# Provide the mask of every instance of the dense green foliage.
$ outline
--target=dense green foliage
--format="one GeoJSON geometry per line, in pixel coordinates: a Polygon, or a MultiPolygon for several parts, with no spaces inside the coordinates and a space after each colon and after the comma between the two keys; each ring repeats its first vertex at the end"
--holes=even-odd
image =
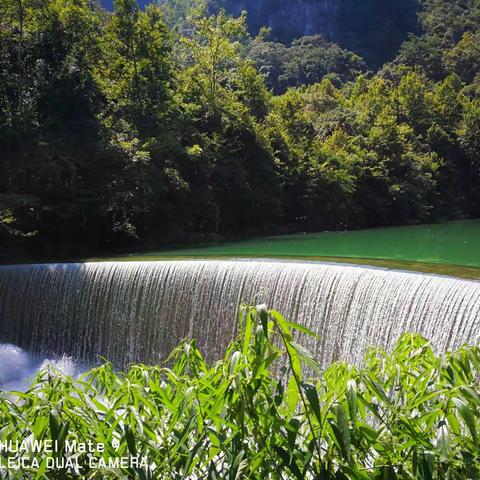
{"type": "Polygon", "coordinates": [[[324,77],[331,74],[333,78],[343,82],[354,80],[356,76],[366,71],[366,65],[360,57],[346,50],[341,49],[337,44],[326,41],[321,35],[306,36],[294,41],[288,47],[282,44],[263,40],[261,36],[257,37],[251,44],[248,55],[261,74],[265,75],[266,84],[276,93],[282,93],[289,87],[295,87],[317,83],[324,77]]]}
{"type": "Polygon", "coordinates": [[[352,226],[388,224],[392,222],[424,221],[430,218],[462,212],[478,216],[479,170],[478,154],[471,155],[464,147],[466,137],[471,138],[478,122],[468,120],[471,109],[477,112],[478,102],[468,97],[458,76],[452,75],[436,84],[411,71],[403,71],[398,82],[376,77],[371,80],[360,77],[351,85],[338,90],[329,79],[306,89],[290,91],[273,101],[274,107],[266,122],[270,142],[280,164],[289,218],[303,218],[307,228],[334,227],[340,223],[352,226]]]}
{"type": "Polygon", "coordinates": [[[408,65],[419,69],[435,80],[441,79],[451,73],[456,72],[466,83],[479,82],[479,46],[478,41],[480,33],[480,4],[474,0],[423,0],[420,15],[420,19],[423,29],[423,35],[413,37],[402,46],[396,63],[408,65]]]}
{"type": "MultiPolygon", "coordinates": [[[[255,36],[266,27],[270,29],[269,37],[272,42],[287,45],[301,37],[321,35],[330,42],[334,42],[364,58],[371,68],[379,68],[384,62],[393,59],[400,46],[410,33],[416,33],[419,28],[416,14],[423,0],[253,0],[157,0],[155,1],[165,13],[167,24],[173,28],[183,30],[186,26],[185,18],[192,8],[205,7],[209,14],[216,14],[223,8],[231,16],[239,16],[244,11],[248,11],[247,26],[251,35],[255,36]]],[[[113,0],[101,0],[103,7],[113,11],[113,0]]],[[[154,2],[150,0],[138,0],[142,7],[154,2]]]]}
{"type": "Polygon", "coordinates": [[[480,192],[478,2],[433,0],[423,2],[421,17],[423,33],[404,44],[396,60],[373,76],[360,58],[319,36],[303,37],[287,47],[260,36],[253,40],[247,33],[245,15],[233,20],[222,12],[208,17],[196,1],[166,2],[140,10],[134,0],[118,0],[111,15],[89,0],[3,0],[0,7],[0,237],[5,252],[12,248],[53,255],[92,251],[130,244],[157,244],[177,240],[259,234],[283,231],[366,227],[480,215],[480,192]]]}
{"type": "MultiPolygon", "coordinates": [[[[241,336],[229,346],[223,360],[208,366],[194,342],[184,342],[172,354],[168,367],[134,365],[125,375],[115,373],[108,363],[91,371],[77,382],[49,368],[43,371],[25,394],[0,396],[0,441],[51,440],[59,442],[55,458],[72,458],[67,442],[103,444],[106,450],[77,454],[82,478],[93,478],[224,479],[320,479],[394,480],[475,479],[480,475],[479,427],[480,389],[476,378],[480,368],[480,350],[475,347],[466,347],[437,357],[427,341],[414,334],[403,335],[390,354],[379,348],[371,348],[359,368],[338,361],[321,373],[308,352],[293,340],[292,330],[312,335],[301,326],[289,323],[277,312],[245,307],[241,313],[241,336]],[[142,468],[98,467],[112,459],[131,456],[147,459],[142,468]],[[305,367],[317,373],[311,381],[304,376],[305,367]],[[90,464],[89,455],[97,460],[90,464]]],[[[67,469],[45,470],[47,453],[31,455],[41,463],[39,468],[24,467],[17,474],[39,478],[73,478],[67,469]]]]}

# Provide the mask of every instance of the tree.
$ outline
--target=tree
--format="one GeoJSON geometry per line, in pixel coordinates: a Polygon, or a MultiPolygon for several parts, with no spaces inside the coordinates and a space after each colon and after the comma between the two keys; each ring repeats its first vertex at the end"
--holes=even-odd
{"type": "Polygon", "coordinates": [[[480,213],[480,204],[479,200],[480,196],[480,99],[467,100],[465,104],[463,115],[458,132],[460,145],[466,154],[467,160],[467,168],[465,173],[467,198],[470,216],[477,217],[480,213]]]}
{"type": "Polygon", "coordinates": [[[219,15],[207,17],[200,15],[193,18],[193,38],[184,38],[183,41],[186,48],[191,54],[187,75],[194,77],[205,97],[205,101],[212,113],[217,113],[223,100],[222,95],[226,90],[222,88],[226,86],[231,79],[236,68],[241,64],[240,51],[247,36],[245,24],[245,15],[235,19],[228,17],[224,11],[220,11],[219,15]]]}
{"type": "Polygon", "coordinates": [[[289,87],[318,83],[323,77],[330,75],[337,78],[341,82],[351,81],[359,74],[366,70],[366,65],[359,56],[341,48],[337,45],[327,41],[320,35],[305,36],[292,42],[289,47],[273,42],[265,42],[260,39],[255,40],[249,50],[249,56],[259,71],[266,74],[268,85],[277,93],[282,93],[289,87]]]}
{"type": "Polygon", "coordinates": [[[261,78],[243,54],[247,35],[244,16],[236,19],[229,18],[223,11],[216,16],[199,16],[192,18],[192,36],[183,40],[188,53],[186,67],[181,76],[182,104],[188,120],[184,141],[190,153],[195,152],[194,156],[190,155],[189,167],[196,186],[192,191],[194,204],[190,210],[197,212],[192,220],[193,224],[216,233],[239,233],[250,227],[265,229],[275,221],[279,210],[279,202],[276,176],[272,157],[264,144],[259,123],[269,110],[269,95],[261,78]],[[199,203],[203,206],[198,210],[199,203]]]}
{"type": "Polygon", "coordinates": [[[0,191],[10,218],[15,217],[17,226],[14,231],[32,232],[40,230],[35,242],[46,244],[54,237],[62,238],[65,229],[72,230],[72,223],[82,229],[86,216],[87,203],[95,197],[95,186],[90,183],[86,192],[86,182],[95,159],[95,140],[98,132],[96,119],[98,92],[93,81],[92,66],[96,60],[99,21],[85,0],[36,1],[22,0],[14,1],[6,0],[2,5],[2,24],[0,31],[2,68],[0,93],[2,108],[0,116],[0,144],[3,158],[0,191]]]}
{"type": "Polygon", "coordinates": [[[450,50],[445,53],[444,62],[447,71],[454,72],[461,77],[464,82],[468,83],[472,83],[480,71],[480,32],[475,33],[469,32],[465,32],[459,42],[450,50]]]}
{"type": "Polygon", "coordinates": [[[478,49],[475,44],[476,36],[479,32],[480,18],[480,7],[477,1],[471,0],[423,0],[419,14],[422,31],[421,35],[411,37],[401,47],[399,54],[395,60],[395,64],[403,64],[420,69],[429,77],[438,81],[455,71],[466,81],[471,81],[475,73],[475,65],[478,65],[478,49]]]}
{"type": "Polygon", "coordinates": [[[103,137],[106,144],[110,166],[107,176],[107,202],[104,209],[111,219],[111,229],[122,236],[136,237],[153,225],[176,226],[177,213],[169,198],[184,194],[188,187],[179,170],[173,153],[177,147],[176,132],[176,109],[173,91],[174,77],[171,56],[171,34],[162,19],[161,10],[153,4],[141,12],[135,0],[116,0],[114,14],[106,26],[102,42],[102,58],[96,69],[96,79],[106,99],[105,107],[101,114],[103,126],[103,137]]]}

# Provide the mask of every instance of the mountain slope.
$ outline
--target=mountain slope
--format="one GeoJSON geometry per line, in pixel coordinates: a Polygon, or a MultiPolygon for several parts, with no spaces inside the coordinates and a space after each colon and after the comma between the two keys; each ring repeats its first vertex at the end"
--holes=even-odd
{"type": "MultiPolygon", "coordinates": [[[[238,16],[244,11],[248,11],[248,24],[250,33],[255,36],[263,26],[271,29],[271,40],[287,44],[301,37],[320,34],[327,40],[337,43],[343,48],[350,50],[364,58],[372,68],[380,67],[385,61],[393,59],[401,44],[407,38],[409,33],[416,33],[418,29],[417,14],[418,0],[243,0],[157,0],[165,9],[171,18],[184,16],[192,5],[207,4],[210,12],[216,12],[223,7],[231,15],[238,16]]],[[[113,10],[113,0],[101,0],[105,8],[113,10]]],[[[140,6],[144,7],[150,0],[139,0],[140,6]]]]}
{"type": "Polygon", "coordinates": [[[214,0],[213,3],[224,8],[233,15],[238,15],[245,9],[248,13],[249,28],[252,34],[257,33],[263,25],[271,28],[273,41],[288,42],[305,35],[321,34],[327,39],[362,56],[371,66],[378,67],[387,60],[393,58],[401,43],[410,33],[418,30],[416,10],[418,5],[416,0],[365,0],[360,2],[356,0],[214,0]]]}

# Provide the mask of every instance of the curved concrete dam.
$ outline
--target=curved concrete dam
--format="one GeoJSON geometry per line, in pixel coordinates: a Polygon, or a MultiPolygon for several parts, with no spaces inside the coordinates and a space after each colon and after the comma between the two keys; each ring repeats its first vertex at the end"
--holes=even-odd
{"type": "Polygon", "coordinates": [[[477,344],[480,324],[480,282],[445,277],[344,265],[271,261],[166,261],[21,265],[0,267],[0,343],[13,343],[33,353],[68,354],[83,362],[97,362],[101,355],[121,366],[134,361],[156,363],[164,359],[183,337],[195,338],[202,351],[211,359],[219,357],[236,332],[236,311],[240,303],[258,304],[264,303],[284,314],[287,319],[301,323],[320,335],[320,340],[306,339],[303,343],[315,353],[321,364],[326,365],[339,358],[359,363],[368,345],[390,346],[405,331],[416,331],[429,338],[439,350],[448,350],[466,342],[477,344]]]}

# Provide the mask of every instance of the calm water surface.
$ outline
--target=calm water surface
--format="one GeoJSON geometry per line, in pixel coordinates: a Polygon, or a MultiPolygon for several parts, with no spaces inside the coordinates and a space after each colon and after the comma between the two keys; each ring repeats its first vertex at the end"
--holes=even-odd
{"type": "Polygon", "coordinates": [[[163,256],[192,256],[225,255],[232,256],[239,255],[264,256],[332,257],[386,259],[480,267],[480,219],[439,224],[384,228],[344,232],[328,232],[270,237],[239,242],[222,244],[214,246],[153,252],[163,256]]]}

